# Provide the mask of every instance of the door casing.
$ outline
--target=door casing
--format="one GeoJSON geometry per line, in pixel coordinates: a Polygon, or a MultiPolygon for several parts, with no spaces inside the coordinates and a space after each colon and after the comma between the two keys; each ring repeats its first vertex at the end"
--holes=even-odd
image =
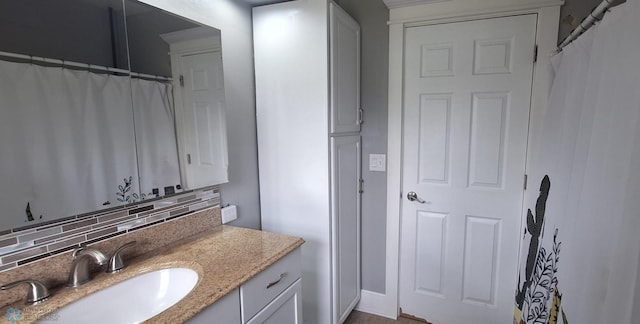
{"type": "Polygon", "coordinates": [[[522,210],[523,184],[526,150],[537,15],[531,14],[407,28],[406,32],[403,182],[403,195],[412,190],[425,200],[421,203],[402,201],[400,268],[400,306],[404,312],[438,322],[499,322],[513,312],[513,286],[516,281],[520,220],[518,211],[522,210]],[[441,57],[444,52],[443,60],[429,65],[429,57],[441,57]],[[482,61],[492,56],[491,63],[482,61]]]}

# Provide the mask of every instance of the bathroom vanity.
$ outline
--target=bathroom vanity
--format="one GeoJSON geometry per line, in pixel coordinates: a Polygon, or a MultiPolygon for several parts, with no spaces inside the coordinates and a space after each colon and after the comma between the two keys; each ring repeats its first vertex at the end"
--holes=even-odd
{"type": "Polygon", "coordinates": [[[243,284],[221,299],[197,314],[186,323],[192,324],[211,323],[211,319],[226,323],[302,323],[301,310],[301,269],[300,264],[301,253],[299,247],[243,284]]]}
{"type": "MultiPolygon", "coordinates": [[[[114,274],[100,273],[90,282],[78,288],[66,288],[52,289],[50,299],[38,305],[24,306],[22,301],[4,307],[0,312],[6,312],[11,307],[18,307],[25,316],[21,322],[33,322],[38,319],[29,314],[50,315],[66,323],[72,323],[78,319],[64,317],[64,308],[89,295],[143,274],[163,269],[186,268],[197,272],[198,280],[193,289],[182,299],[156,316],[146,320],[153,323],[301,323],[300,276],[300,246],[304,243],[303,239],[277,234],[228,226],[218,226],[213,229],[191,236],[127,261],[128,267],[121,272],[114,274]]],[[[92,305],[94,313],[100,313],[105,323],[109,321],[111,302],[92,305]]],[[[87,309],[85,313],[91,313],[92,309],[87,309]]],[[[114,308],[113,313],[119,312],[114,308]]]]}

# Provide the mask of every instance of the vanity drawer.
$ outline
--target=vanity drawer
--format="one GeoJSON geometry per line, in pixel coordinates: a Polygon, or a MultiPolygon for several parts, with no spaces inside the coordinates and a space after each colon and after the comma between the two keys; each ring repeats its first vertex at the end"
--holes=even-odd
{"type": "Polygon", "coordinates": [[[240,288],[240,294],[242,314],[242,318],[244,323],[248,321],[264,307],[281,293],[294,282],[301,277],[301,254],[300,247],[293,251],[245,283],[240,288]]]}

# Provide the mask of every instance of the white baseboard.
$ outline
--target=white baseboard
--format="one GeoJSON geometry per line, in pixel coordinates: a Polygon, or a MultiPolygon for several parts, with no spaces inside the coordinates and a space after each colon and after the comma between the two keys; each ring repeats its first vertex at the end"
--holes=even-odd
{"type": "Polygon", "coordinates": [[[397,319],[397,309],[393,306],[397,303],[389,303],[387,295],[365,290],[361,290],[361,298],[355,309],[359,311],[376,315],[388,318],[395,320],[397,319]]]}

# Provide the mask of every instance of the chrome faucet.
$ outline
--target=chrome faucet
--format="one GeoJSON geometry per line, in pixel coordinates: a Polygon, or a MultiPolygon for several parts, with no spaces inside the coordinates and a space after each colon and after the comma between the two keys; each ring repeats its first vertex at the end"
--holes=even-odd
{"type": "Polygon", "coordinates": [[[132,247],[138,243],[135,241],[131,241],[122,246],[117,249],[109,260],[109,263],[106,272],[109,273],[115,273],[123,270],[126,266],[123,261],[121,254],[122,250],[132,247]]]}
{"type": "Polygon", "coordinates": [[[4,285],[0,287],[1,290],[5,290],[10,289],[22,284],[28,284],[30,285],[25,302],[26,305],[35,305],[40,303],[46,300],[51,296],[46,286],[42,283],[40,281],[27,279],[14,282],[4,285]]]}
{"type": "Polygon", "coordinates": [[[90,261],[93,261],[99,265],[103,265],[107,263],[108,257],[103,253],[95,249],[85,249],[81,247],[75,249],[73,253],[74,258],[68,278],[67,286],[72,287],[77,287],[82,285],[91,280],[89,269],[90,261]]]}

